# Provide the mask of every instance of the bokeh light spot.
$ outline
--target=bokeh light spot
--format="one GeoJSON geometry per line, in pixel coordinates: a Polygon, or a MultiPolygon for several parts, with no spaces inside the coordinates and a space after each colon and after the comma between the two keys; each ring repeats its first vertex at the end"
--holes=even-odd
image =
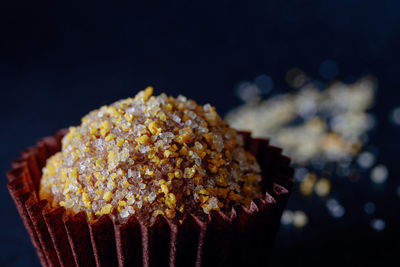
{"type": "Polygon", "coordinates": [[[281,219],[281,223],[284,225],[289,225],[293,223],[294,215],[294,213],[293,212],[289,210],[285,210],[282,215],[281,219]]]}
{"type": "Polygon", "coordinates": [[[321,197],[325,197],[325,196],[329,195],[331,188],[331,184],[330,180],[329,180],[325,178],[320,178],[315,185],[314,190],[317,195],[321,197]]]}
{"type": "Polygon", "coordinates": [[[371,221],[370,225],[374,230],[378,231],[382,231],[384,230],[386,226],[386,222],[384,220],[380,219],[374,219],[372,220],[371,221]]]}
{"type": "Polygon", "coordinates": [[[300,182],[302,181],[308,172],[309,171],[305,168],[296,168],[294,175],[294,177],[295,181],[300,182]]]}
{"type": "Polygon", "coordinates": [[[343,217],[345,213],[345,210],[343,206],[335,199],[329,199],[326,203],[326,207],[327,207],[329,212],[332,217],[337,218],[343,217]]]}
{"type": "Polygon", "coordinates": [[[293,221],[293,225],[298,228],[301,228],[305,226],[308,222],[308,218],[306,214],[302,211],[299,210],[294,212],[293,221]]]}
{"type": "Polygon", "coordinates": [[[247,81],[243,81],[245,82],[241,82],[236,88],[235,92],[237,97],[243,101],[246,102],[248,102],[260,96],[261,94],[261,90],[257,85],[247,81]]]}
{"type": "Polygon", "coordinates": [[[386,181],[386,180],[388,176],[388,171],[387,167],[381,164],[376,166],[375,166],[371,172],[371,180],[375,183],[380,184],[386,181]]]}
{"type": "Polygon", "coordinates": [[[360,154],[357,159],[357,163],[363,168],[370,168],[375,162],[375,156],[370,152],[366,151],[361,153],[360,154]]]}
{"type": "Polygon", "coordinates": [[[396,125],[397,126],[399,126],[400,124],[400,107],[396,107],[391,113],[391,117],[392,123],[396,125]]]}

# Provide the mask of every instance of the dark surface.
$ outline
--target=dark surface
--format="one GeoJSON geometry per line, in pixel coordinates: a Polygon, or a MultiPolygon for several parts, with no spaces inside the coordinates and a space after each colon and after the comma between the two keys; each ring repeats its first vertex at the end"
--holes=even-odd
{"type": "MultiPolygon", "coordinates": [[[[399,200],[394,191],[399,184],[400,169],[397,156],[400,145],[398,139],[400,128],[391,125],[388,118],[390,110],[400,104],[400,14],[400,2],[396,0],[378,1],[365,0],[291,1],[212,1],[210,5],[203,1],[172,1],[101,4],[82,1],[77,5],[52,1],[38,3],[34,1],[1,1],[0,6],[0,88],[3,102],[0,108],[2,127],[1,133],[0,169],[4,176],[11,160],[17,157],[21,149],[34,143],[38,138],[53,134],[57,129],[78,123],[80,118],[91,109],[134,94],[147,85],[154,85],[157,94],[164,91],[172,95],[181,93],[202,103],[211,102],[223,114],[241,102],[234,97],[233,88],[239,81],[252,79],[263,73],[273,77],[276,88],[285,89],[284,76],[290,68],[299,67],[312,77],[318,78],[318,66],[326,59],[333,59],[339,66],[339,79],[349,81],[367,74],[375,75],[379,82],[377,101],[374,111],[378,119],[378,127],[370,142],[379,148],[379,161],[387,165],[390,173],[388,182],[380,188],[369,188],[367,184],[355,184],[344,188],[347,200],[355,209],[349,207],[345,217],[334,222],[321,210],[320,220],[311,222],[304,230],[284,229],[279,234],[274,265],[342,265],[357,266],[398,264],[400,211],[399,200]],[[377,204],[379,216],[386,219],[387,227],[383,232],[372,231],[357,200],[372,192],[371,197],[377,204]]],[[[6,190],[4,177],[0,190],[2,218],[0,225],[0,266],[37,266],[39,263],[11,199],[6,190]]],[[[290,206],[307,210],[309,207],[298,207],[294,201],[290,206]]]]}

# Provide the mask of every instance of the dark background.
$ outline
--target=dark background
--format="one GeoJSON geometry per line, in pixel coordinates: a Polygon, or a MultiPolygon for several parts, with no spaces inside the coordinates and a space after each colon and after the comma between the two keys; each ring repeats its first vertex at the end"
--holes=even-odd
{"type": "MultiPolygon", "coordinates": [[[[400,211],[399,200],[392,194],[399,182],[400,169],[397,162],[400,128],[389,124],[389,111],[400,104],[400,0],[372,1],[368,0],[302,1],[287,0],[277,1],[188,1],[131,1],[110,1],[106,4],[84,1],[74,4],[69,1],[0,1],[0,85],[1,95],[0,168],[3,176],[21,149],[33,144],[38,138],[53,134],[57,129],[76,124],[85,113],[97,107],[134,94],[148,85],[154,86],[156,94],[164,92],[173,96],[181,93],[202,103],[211,102],[222,115],[241,102],[233,94],[234,86],[242,80],[251,80],[261,74],[267,74],[274,79],[276,89],[289,90],[284,78],[287,71],[294,67],[300,68],[312,77],[318,78],[318,66],[326,59],[334,60],[339,66],[339,80],[352,81],[366,74],[373,74],[379,81],[377,103],[373,110],[378,118],[378,127],[370,141],[380,149],[379,160],[389,166],[389,182],[373,196],[380,206],[378,214],[386,219],[387,227],[382,233],[373,231],[357,211],[336,222],[326,219],[311,222],[304,230],[283,229],[278,236],[276,254],[272,261],[274,266],[299,266],[342,265],[357,266],[398,264],[400,211]]],[[[5,186],[5,177],[0,186],[1,219],[0,224],[0,266],[38,266],[38,261],[24,228],[5,186]]],[[[352,195],[351,201],[357,201],[369,188],[353,186],[345,189],[352,195]]]]}

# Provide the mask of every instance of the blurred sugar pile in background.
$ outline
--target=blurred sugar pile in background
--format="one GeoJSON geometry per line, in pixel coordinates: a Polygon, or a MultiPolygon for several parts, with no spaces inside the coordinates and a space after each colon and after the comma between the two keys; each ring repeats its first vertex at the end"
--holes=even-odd
{"type": "MultiPolygon", "coordinates": [[[[364,78],[349,86],[339,82],[335,82],[321,90],[311,82],[301,87],[297,93],[285,94],[280,94],[264,100],[256,98],[228,114],[226,118],[230,125],[238,129],[251,131],[254,137],[268,137],[279,146],[283,147],[296,163],[303,165],[317,158],[324,161],[344,161],[357,154],[367,138],[366,132],[374,127],[374,117],[365,112],[373,102],[375,88],[372,79],[364,78]]],[[[244,98],[249,87],[257,86],[249,83],[248,87],[240,87],[241,94],[244,98]]]]}
{"type": "MultiPolygon", "coordinates": [[[[287,92],[275,89],[272,78],[264,74],[255,78],[253,82],[245,81],[240,83],[235,90],[236,94],[244,103],[226,115],[225,120],[233,127],[239,130],[250,131],[254,137],[269,138],[271,143],[283,148],[285,154],[291,157],[295,168],[295,189],[287,209],[282,216],[282,226],[301,230],[310,221],[317,222],[327,214],[333,220],[337,220],[355,209],[361,210],[367,217],[366,222],[372,230],[383,231],[386,226],[385,218],[376,217],[377,204],[371,201],[374,191],[366,191],[363,195],[358,206],[344,201],[358,196],[349,196],[349,185],[358,183],[362,180],[377,186],[384,183],[390,175],[387,167],[379,161],[379,149],[370,142],[369,134],[377,127],[376,117],[368,110],[374,105],[377,83],[375,77],[367,76],[350,83],[333,80],[339,71],[335,62],[328,60],[320,64],[319,73],[328,82],[323,82],[307,77],[305,73],[298,69],[290,69],[286,75],[286,81],[292,89],[287,92]]],[[[400,124],[400,108],[392,110],[391,119],[394,124],[400,124]]],[[[400,194],[400,187],[397,187],[397,194],[400,194]]]]}

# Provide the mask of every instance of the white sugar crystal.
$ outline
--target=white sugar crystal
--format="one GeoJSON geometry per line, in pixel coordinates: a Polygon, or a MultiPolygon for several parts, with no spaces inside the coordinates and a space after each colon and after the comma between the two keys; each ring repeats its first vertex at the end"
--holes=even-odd
{"type": "Polygon", "coordinates": [[[119,189],[117,192],[116,190],[115,196],[118,200],[122,199],[124,196],[124,195],[119,189]]]}
{"type": "Polygon", "coordinates": [[[72,156],[69,156],[65,158],[64,161],[65,165],[70,166],[72,166],[74,162],[74,160],[72,156]]]}
{"type": "Polygon", "coordinates": [[[174,114],[173,113],[172,120],[176,122],[176,123],[180,123],[181,122],[181,118],[178,116],[174,114]]]}
{"type": "Polygon", "coordinates": [[[128,113],[135,114],[136,112],[137,111],[135,106],[131,106],[131,107],[125,109],[125,112],[128,113]]]}
{"type": "Polygon", "coordinates": [[[187,114],[192,120],[196,118],[197,116],[198,115],[194,112],[190,110],[187,112],[187,114]]]}
{"type": "Polygon", "coordinates": [[[58,190],[59,191],[56,185],[53,185],[51,188],[52,194],[55,194],[53,195],[57,194],[58,190]]]}
{"type": "Polygon", "coordinates": [[[121,152],[120,154],[121,156],[120,155],[120,160],[123,162],[127,160],[129,156],[129,151],[128,149],[124,147],[121,152]]]}
{"type": "Polygon", "coordinates": [[[127,210],[130,214],[134,214],[135,212],[135,211],[132,206],[129,206],[126,208],[127,210]]]}
{"type": "Polygon", "coordinates": [[[202,162],[202,160],[199,156],[195,155],[198,157],[195,157],[194,161],[195,159],[195,163],[197,166],[201,166],[202,162]]]}
{"type": "Polygon", "coordinates": [[[110,181],[112,180],[108,181],[107,186],[108,189],[110,190],[114,189],[114,186],[112,181],[110,181]]]}
{"type": "Polygon", "coordinates": [[[188,120],[185,122],[185,126],[188,127],[189,127],[194,128],[190,126],[193,124],[192,123],[192,120],[188,120]]]}
{"type": "Polygon", "coordinates": [[[151,203],[155,200],[156,196],[157,195],[153,192],[151,192],[148,197],[148,201],[151,203]]]}
{"type": "Polygon", "coordinates": [[[182,95],[178,95],[177,100],[183,102],[187,101],[187,98],[186,97],[182,95]]]}
{"type": "Polygon", "coordinates": [[[214,145],[216,150],[219,152],[221,152],[224,147],[223,139],[222,138],[219,134],[215,134],[213,140],[213,145],[214,145]]]}
{"type": "Polygon", "coordinates": [[[210,207],[213,209],[217,209],[219,208],[218,204],[218,200],[214,197],[211,197],[208,202],[209,202],[210,207]]]}
{"type": "Polygon", "coordinates": [[[120,213],[121,218],[126,218],[130,215],[128,210],[125,209],[121,212],[120,213]]]}
{"type": "Polygon", "coordinates": [[[128,206],[129,205],[133,205],[135,203],[135,199],[132,197],[133,198],[129,198],[127,201],[128,206]]]}
{"type": "Polygon", "coordinates": [[[204,213],[209,214],[210,208],[209,210],[208,206],[204,206],[203,209],[204,213]]]}
{"type": "Polygon", "coordinates": [[[204,111],[208,112],[209,111],[211,110],[212,106],[209,104],[205,104],[203,107],[204,111]]]}
{"type": "Polygon", "coordinates": [[[198,127],[199,134],[203,134],[208,133],[208,128],[201,126],[198,127]]]}
{"type": "Polygon", "coordinates": [[[195,102],[191,101],[188,101],[186,104],[186,106],[190,109],[195,109],[196,105],[195,102]]]}
{"type": "Polygon", "coordinates": [[[143,154],[144,154],[150,150],[150,147],[146,145],[141,145],[139,149],[139,151],[143,154]]]}

